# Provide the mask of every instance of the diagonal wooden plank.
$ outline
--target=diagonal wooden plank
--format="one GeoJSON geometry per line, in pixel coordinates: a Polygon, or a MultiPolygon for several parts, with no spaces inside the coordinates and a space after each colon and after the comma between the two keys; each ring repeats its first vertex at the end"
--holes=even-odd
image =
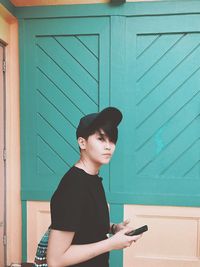
{"type": "Polygon", "coordinates": [[[46,141],[46,142],[51,148],[59,157],[62,161],[66,163],[67,164],[65,165],[70,164],[71,167],[78,158],[78,153],[69,145],[67,141],[63,139],[53,126],[47,121],[45,120],[46,119],[39,114],[37,116],[37,133],[42,139],[46,141]]]}
{"type": "Polygon", "coordinates": [[[81,111],[85,111],[89,113],[88,111],[95,110],[97,110],[97,105],[87,94],[87,93],[80,89],[77,84],[58,67],[44,52],[39,49],[37,52],[40,59],[38,63],[38,67],[40,70],[48,79],[50,81],[70,98],[72,102],[76,104],[76,105],[81,111]]]}
{"type": "Polygon", "coordinates": [[[99,48],[98,50],[99,44],[99,35],[76,35],[77,40],[85,46],[98,60],[99,57],[99,48]]]}
{"type": "MultiPolygon", "coordinates": [[[[60,134],[64,140],[69,140],[71,141],[67,143],[78,153],[78,150],[76,138],[76,127],[73,126],[69,121],[52,103],[42,94],[38,92],[37,96],[38,106],[38,111],[47,122],[60,134]]],[[[39,128],[38,131],[40,130],[39,128]]]]}
{"type": "Polygon", "coordinates": [[[171,50],[180,42],[181,43],[182,42],[185,35],[183,34],[159,34],[158,37],[149,48],[144,51],[146,52],[142,54],[137,60],[137,82],[138,82],[145,76],[147,72],[149,72],[151,68],[155,65],[171,50]]]}
{"type": "MultiPolygon", "coordinates": [[[[43,139],[38,135],[37,136],[37,157],[38,157],[43,160],[43,162],[49,166],[54,172],[54,173],[58,174],[62,173],[66,170],[66,166],[67,166],[71,165],[67,162],[62,160],[58,155],[56,151],[43,139]]],[[[42,169],[39,168],[39,173],[42,169]]]]}
{"type": "Polygon", "coordinates": [[[167,170],[174,164],[193,146],[197,145],[199,138],[199,130],[198,132],[199,127],[198,120],[194,120],[192,124],[191,124],[182,132],[181,133],[178,138],[174,139],[170,144],[165,146],[165,147],[162,151],[162,153],[156,154],[155,151],[155,145],[153,150],[152,151],[154,150],[154,156],[152,153],[152,157],[146,157],[144,159],[144,155],[146,156],[145,151],[142,152],[144,153],[137,153],[137,167],[138,165],[137,173],[140,174],[140,173],[147,174],[164,175],[167,170]],[[190,136],[190,138],[187,137],[190,136]]]}
{"type": "MultiPolygon", "coordinates": [[[[137,108],[137,114],[141,114],[137,118],[137,130],[146,122],[152,117],[156,116],[156,112],[164,112],[164,120],[167,115],[165,111],[170,109],[171,111],[179,109],[181,105],[183,105],[194,95],[199,91],[198,84],[200,84],[200,66],[196,66],[194,63],[191,68],[187,70],[188,72],[186,76],[184,72],[182,78],[177,78],[175,81],[174,79],[169,81],[169,86],[166,90],[162,91],[156,90],[144,103],[137,108]],[[187,90],[189,86],[192,90],[187,90]]],[[[175,77],[180,77],[179,75],[175,77]]],[[[164,89],[163,87],[160,89],[164,89]]]]}
{"type": "Polygon", "coordinates": [[[61,46],[83,67],[89,74],[90,75],[97,81],[99,80],[98,73],[99,68],[98,61],[98,60],[91,51],[87,49],[87,47],[80,42],[75,36],[68,36],[67,38],[62,36],[60,37],[54,37],[61,46]]]}
{"type": "Polygon", "coordinates": [[[38,73],[38,83],[37,88],[63,115],[69,122],[70,124],[74,126],[74,128],[76,127],[79,121],[80,117],[82,117],[85,113],[85,111],[81,111],[79,107],[68,97],[66,91],[65,93],[64,88],[60,88],[53,83],[46,75],[39,70],[38,73]]]}
{"type": "Polygon", "coordinates": [[[136,151],[140,150],[150,142],[157,134],[160,130],[160,129],[165,128],[165,132],[167,133],[165,137],[165,140],[172,140],[173,136],[179,133],[181,129],[183,129],[188,125],[189,125],[191,121],[198,116],[199,108],[199,103],[200,99],[199,92],[200,94],[199,90],[191,99],[189,99],[187,103],[186,102],[184,106],[181,105],[180,109],[178,110],[174,113],[168,113],[172,111],[171,110],[167,111],[166,109],[166,114],[168,114],[165,119],[162,120],[163,114],[165,113],[161,113],[157,112],[157,116],[155,117],[153,121],[149,120],[145,127],[141,127],[141,129],[137,131],[136,130],[136,134],[137,146],[136,151]],[[172,126],[173,125],[174,126],[173,131],[174,132],[170,132],[170,129],[168,125],[172,126]]]}
{"type": "MultiPolygon", "coordinates": [[[[191,95],[197,84],[200,84],[199,72],[200,66],[198,60],[197,62],[198,57],[191,57],[182,64],[177,68],[176,68],[174,72],[169,75],[165,81],[161,84],[149,95],[144,100],[141,104],[137,106],[137,111],[140,115],[137,120],[137,127],[138,127],[157,110],[169,99],[178,95],[181,97],[181,94],[185,99],[185,94],[188,95],[186,86],[191,86],[191,95]]],[[[199,58],[200,60],[200,55],[199,58]]]]}
{"type": "MultiPolygon", "coordinates": [[[[179,137],[190,127],[191,127],[198,118],[199,114],[198,116],[194,116],[194,117],[191,122],[191,117],[187,120],[188,124],[182,125],[180,126],[184,127],[177,130],[176,127],[176,122],[172,123],[168,123],[158,130],[156,134],[150,139],[148,143],[144,146],[136,153],[137,157],[137,160],[141,160],[141,163],[141,164],[146,165],[144,166],[148,165],[154,160],[162,154],[170,145],[174,144],[179,137]],[[169,131],[170,133],[170,139],[168,136],[169,131]],[[142,163],[143,162],[145,162],[145,164],[142,163]]],[[[197,139],[198,137],[198,128],[196,131],[197,139]]],[[[188,107],[188,111],[191,111],[191,107],[188,107]]],[[[186,117],[188,116],[184,115],[182,115],[186,117]]],[[[192,115],[192,111],[191,113],[190,115],[192,115]]],[[[137,164],[135,165],[138,165],[138,161],[137,164]]]]}
{"type": "Polygon", "coordinates": [[[200,49],[200,39],[199,35],[192,34],[188,34],[183,38],[181,42],[180,42],[163,58],[155,65],[154,66],[137,84],[137,88],[136,93],[137,103],[140,103],[143,99],[147,95],[156,88],[159,84],[163,82],[166,77],[177,67],[184,61],[189,57],[191,56],[194,58],[199,55],[200,49]]]}
{"type": "MultiPolygon", "coordinates": [[[[137,129],[137,135],[139,139],[137,143],[137,149],[143,146],[156,132],[160,127],[171,120],[180,113],[187,109],[187,105],[191,107],[191,111],[195,117],[198,113],[199,99],[199,95],[200,91],[197,85],[200,82],[198,73],[197,72],[195,77],[194,75],[194,79],[190,79],[187,83],[185,83],[181,90],[177,92],[177,93],[161,106],[137,129]],[[188,85],[192,89],[188,91],[188,85]]],[[[184,120],[188,121],[185,117],[184,120]]],[[[187,111],[184,113],[187,114],[187,111]]]]}
{"type": "Polygon", "coordinates": [[[150,49],[150,47],[162,36],[159,34],[160,35],[156,34],[148,34],[144,35],[142,34],[138,34],[137,36],[136,51],[137,55],[136,56],[137,59],[143,55],[146,51],[150,49]]]}
{"type": "Polygon", "coordinates": [[[47,175],[55,174],[54,170],[52,168],[49,163],[46,159],[44,160],[39,156],[37,154],[37,173],[40,174],[49,174],[47,175]]]}
{"type": "MultiPolygon", "coordinates": [[[[198,139],[197,143],[188,150],[187,149],[187,153],[185,153],[172,165],[165,171],[165,176],[172,176],[172,177],[176,175],[178,177],[188,177],[189,174],[193,168],[197,165],[200,160],[199,150],[200,146],[199,145],[200,143],[198,139]]],[[[200,172],[198,171],[195,172],[197,173],[193,173],[193,177],[198,179],[200,172]]]]}
{"type": "Polygon", "coordinates": [[[69,76],[70,76],[73,81],[75,81],[79,88],[87,93],[96,104],[98,100],[98,85],[97,81],[92,78],[84,68],[83,69],[79,63],[69,54],[52,38],[51,37],[47,38],[48,37],[44,38],[39,38],[38,42],[38,46],[57,64],[57,66],[69,76]]]}
{"type": "MultiPolygon", "coordinates": [[[[194,99],[191,101],[186,105],[174,116],[172,120],[169,120],[159,128],[157,130],[148,140],[142,147],[138,148],[137,153],[137,157],[144,157],[145,161],[150,161],[156,155],[158,155],[165,149],[187,129],[194,121],[198,119],[199,115],[199,103],[200,97],[198,94],[198,98],[194,99]]],[[[136,137],[136,142],[140,142],[139,141],[140,134],[136,137]]],[[[199,132],[197,128],[197,137],[199,132]]]]}
{"type": "MultiPolygon", "coordinates": [[[[198,138],[195,140],[191,140],[193,141],[190,145],[186,146],[184,146],[185,149],[178,153],[180,154],[176,156],[178,157],[172,159],[170,163],[167,165],[163,166],[163,168],[164,169],[160,170],[160,174],[158,175],[165,175],[166,171],[172,167],[174,165],[176,165],[179,160],[186,154],[188,154],[188,150],[189,151],[194,147],[198,145],[198,138]]],[[[189,156],[187,158],[189,161],[189,156]]],[[[193,160],[192,158],[192,162],[194,162],[193,160]]]]}
{"type": "Polygon", "coordinates": [[[187,177],[187,179],[189,178],[190,180],[191,176],[193,179],[194,177],[198,179],[199,179],[200,173],[200,160],[199,160],[193,164],[189,170],[186,170],[188,171],[184,173],[183,177],[187,177]]]}

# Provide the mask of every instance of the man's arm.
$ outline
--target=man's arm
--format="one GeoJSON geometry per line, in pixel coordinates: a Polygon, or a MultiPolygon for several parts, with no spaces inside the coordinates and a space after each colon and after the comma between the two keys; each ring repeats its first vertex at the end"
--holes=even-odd
{"type": "Polygon", "coordinates": [[[52,229],[50,233],[48,245],[47,256],[47,263],[49,267],[58,267],[69,266],[83,262],[95,257],[99,255],[110,251],[114,249],[122,249],[128,247],[135,241],[142,236],[132,236],[132,237],[125,235],[128,229],[124,229],[116,234],[110,238],[95,243],[80,245],[75,245],[71,244],[74,236],[74,232],[61,231],[52,229]]]}
{"type": "Polygon", "coordinates": [[[106,240],[90,244],[82,245],[71,245],[74,236],[74,232],[61,231],[52,229],[49,238],[48,248],[47,255],[47,262],[49,267],[53,267],[70,266],[81,262],[86,261],[103,253],[108,252],[111,248],[111,246],[109,246],[109,242],[106,240]]]}

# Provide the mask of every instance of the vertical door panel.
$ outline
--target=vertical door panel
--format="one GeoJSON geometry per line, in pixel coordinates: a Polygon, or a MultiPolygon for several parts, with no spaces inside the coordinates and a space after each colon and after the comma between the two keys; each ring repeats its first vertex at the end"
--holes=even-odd
{"type": "Polygon", "coordinates": [[[112,168],[112,174],[118,180],[122,179],[120,183],[112,183],[112,192],[128,202],[144,204],[185,205],[199,205],[200,167],[199,141],[200,125],[199,121],[200,107],[200,34],[198,27],[199,16],[193,15],[181,16],[163,16],[157,17],[127,18],[126,29],[126,95],[115,95],[115,102],[119,104],[124,111],[124,123],[127,127],[122,128],[122,145],[113,165],[116,166],[120,159],[124,162],[121,167],[112,168]]]}
{"type": "Polygon", "coordinates": [[[76,139],[76,128],[81,117],[89,113],[95,112],[104,107],[109,105],[109,51],[108,47],[109,41],[109,20],[106,18],[93,19],[93,18],[66,19],[44,20],[29,20],[25,22],[24,29],[23,54],[25,58],[25,66],[23,74],[23,83],[21,93],[21,108],[22,126],[21,130],[22,150],[22,198],[27,199],[35,199],[46,200],[50,197],[62,175],[75,163],[79,156],[79,151],[76,139]]]}

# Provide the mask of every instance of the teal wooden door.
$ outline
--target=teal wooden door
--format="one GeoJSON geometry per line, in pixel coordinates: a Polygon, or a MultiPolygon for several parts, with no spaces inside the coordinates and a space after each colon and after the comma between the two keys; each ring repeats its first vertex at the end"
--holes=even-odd
{"type": "Polygon", "coordinates": [[[114,95],[114,100],[123,110],[125,115],[123,125],[127,125],[121,129],[123,137],[121,140],[120,149],[116,156],[111,172],[116,181],[112,183],[113,201],[120,198],[127,203],[167,205],[199,206],[200,202],[199,190],[200,186],[200,144],[199,139],[200,129],[200,50],[199,15],[184,15],[180,16],[163,16],[131,17],[126,19],[125,50],[125,95],[114,95]],[[116,168],[118,162],[123,163],[116,168]]]}
{"type": "Polygon", "coordinates": [[[21,113],[22,131],[21,140],[23,144],[22,149],[22,199],[49,200],[50,197],[62,175],[75,163],[79,156],[79,150],[77,144],[75,135],[76,127],[81,117],[86,114],[97,111],[102,108],[109,105],[109,35],[108,20],[105,18],[96,19],[90,18],[75,19],[71,18],[48,20],[27,20],[21,27],[24,38],[22,46],[24,59],[22,83],[21,98],[21,113]]]}

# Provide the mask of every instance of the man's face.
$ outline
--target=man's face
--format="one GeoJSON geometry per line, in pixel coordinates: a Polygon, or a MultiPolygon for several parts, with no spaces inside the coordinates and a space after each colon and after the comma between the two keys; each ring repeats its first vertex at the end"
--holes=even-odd
{"type": "Polygon", "coordinates": [[[100,131],[99,132],[95,132],[92,136],[91,134],[86,141],[85,146],[85,153],[86,153],[88,158],[96,164],[100,165],[107,164],[109,163],[112,156],[115,150],[115,144],[109,140],[108,136],[106,135],[104,131],[100,129],[100,131]]]}

